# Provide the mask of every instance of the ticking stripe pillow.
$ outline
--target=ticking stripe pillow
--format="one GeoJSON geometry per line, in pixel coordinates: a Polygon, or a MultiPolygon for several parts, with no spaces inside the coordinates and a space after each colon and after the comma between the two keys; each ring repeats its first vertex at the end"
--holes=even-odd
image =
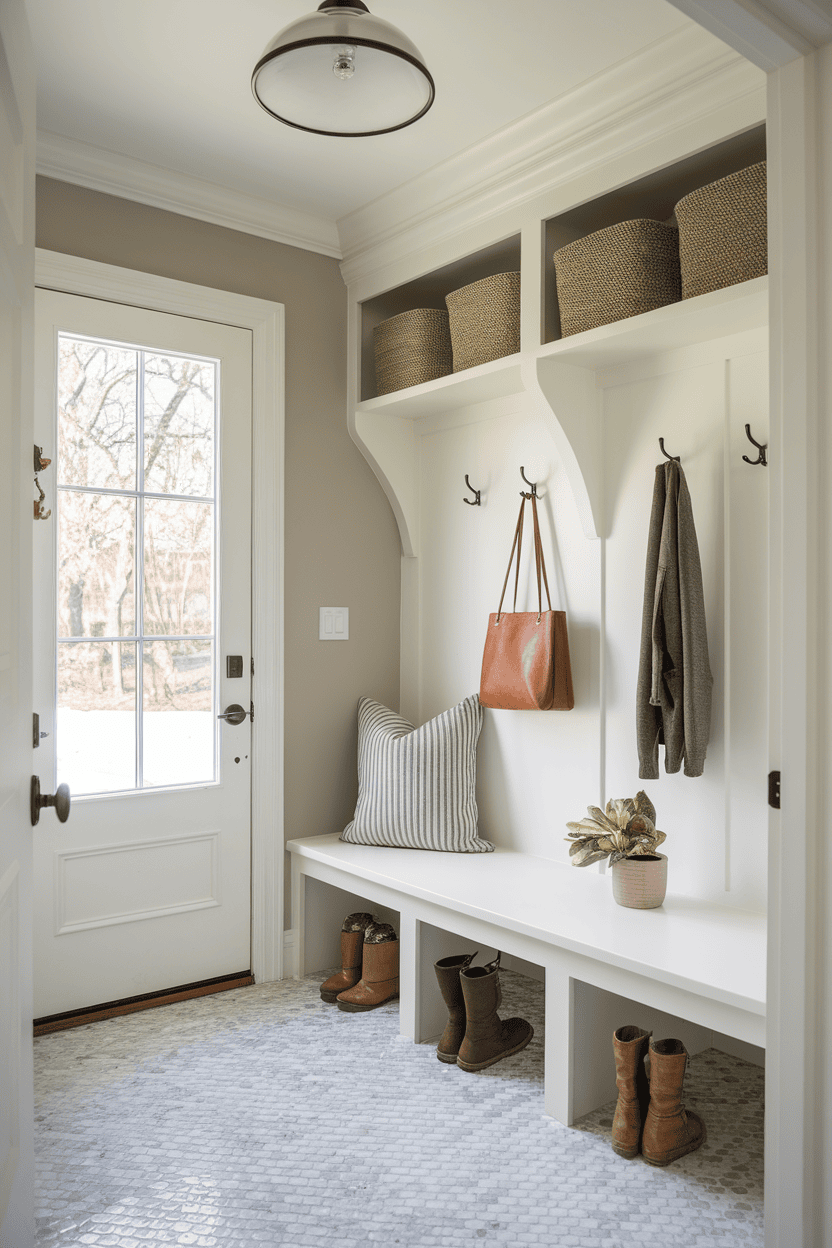
{"type": "Polygon", "coordinates": [[[477,696],[473,695],[417,729],[393,711],[370,699],[361,698],[358,711],[358,771],[359,793],[354,820],[339,838],[350,843],[455,852],[492,852],[494,845],[478,837],[478,815],[475,792],[477,743],[484,715],[477,696]]]}

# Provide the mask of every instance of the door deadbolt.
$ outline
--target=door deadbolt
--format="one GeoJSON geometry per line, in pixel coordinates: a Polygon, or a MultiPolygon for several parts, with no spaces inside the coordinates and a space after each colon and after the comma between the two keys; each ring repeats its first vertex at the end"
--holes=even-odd
{"type": "Polygon", "coordinates": [[[31,779],[30,796],[30,813],[32,826],[39,824],[40,810],[45,807],[54,807],[59,821],[65,824],[70,814],[71,797],[69,786],[65,783],[59,784],[54,795],[45,795],[41,793],[39,777],[34,775],[31,779]]]}

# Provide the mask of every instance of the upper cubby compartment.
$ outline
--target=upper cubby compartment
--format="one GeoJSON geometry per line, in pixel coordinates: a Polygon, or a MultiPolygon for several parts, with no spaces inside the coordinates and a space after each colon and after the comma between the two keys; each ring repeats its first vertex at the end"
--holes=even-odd
{"type": "Polygon", "coordinates": [[[402,312],[418,308],[446,308],[445,295],[469,284],[499,273],[520,271],[520,234],[518,233],[365,301],[360,306],[360,402],[374,398],[376,393],[374,342],[373,331],[381,322],[402,312]]]}
{"type": "Polygon", "coordinates": [[[545,344],[561,339],[561,331],[553,257],[556,250],[596,231],[623,221],[644,217],[667,222],[672,220],[676,203],[691,191],[766,159],[765,125],[761,125],[655,172],[643,178],[576,206],[544,222],[542,267],[543,277],[543,318],[541,342],[545,344]]]}

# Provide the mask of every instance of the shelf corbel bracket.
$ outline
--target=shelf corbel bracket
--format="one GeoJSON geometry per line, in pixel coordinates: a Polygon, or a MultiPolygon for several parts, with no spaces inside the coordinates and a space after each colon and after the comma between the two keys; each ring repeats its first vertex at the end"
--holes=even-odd
{"type": "Polygon", "coordinates": [[[391,506],[398,526],[403,556],[414,557],[418,555],[417,540],[419,529],[419,490],[417,476],[419,460],[417,439],[413,421],[383,414],[353,411],[348,414],[349,433],[377,478],[391,506]]]}
{"type": "Polygon", "coordinates": [[[538,357],[523,360],[523,380],[525,388],[535,402],[551,435],[571,488],[585,536],[589,539],[598,539],[602,534],[600,394],[596,387],[594,371],[547,357],[538,357]]]}

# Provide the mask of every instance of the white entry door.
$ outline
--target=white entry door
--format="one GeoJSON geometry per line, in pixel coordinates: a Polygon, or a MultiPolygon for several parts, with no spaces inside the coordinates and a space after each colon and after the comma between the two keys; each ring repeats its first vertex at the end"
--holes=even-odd
{"type": "Polygon", "coordinates": [[[32,830],[27,810],[32,752],[27,728],[31,721],[31,552],[32,506],[30,488],[32,410],[31,361],[34,254],[35,73],[22,0],[0,2],[0,1248],[27,1248],[34,1240],[33,1179],[34,1174],[31,1015],[32,830]]]}
{"type": "Polygon", "coordinates": [[[250,960],[251,619],[251,400],[252,344],[251,331],[42,289],[35,296],[35,440],[52,464],[39,476],[51,517],[35,524],[35,701],[42,735],[34,766],[45,792],[68,783],[73,804],[66,824],[45,810],[35,836],[35,1018],[53,1015],[249,970],[250,960]],[[233,703],[245,712],[226,721],[218,717],[233,703]]]}

